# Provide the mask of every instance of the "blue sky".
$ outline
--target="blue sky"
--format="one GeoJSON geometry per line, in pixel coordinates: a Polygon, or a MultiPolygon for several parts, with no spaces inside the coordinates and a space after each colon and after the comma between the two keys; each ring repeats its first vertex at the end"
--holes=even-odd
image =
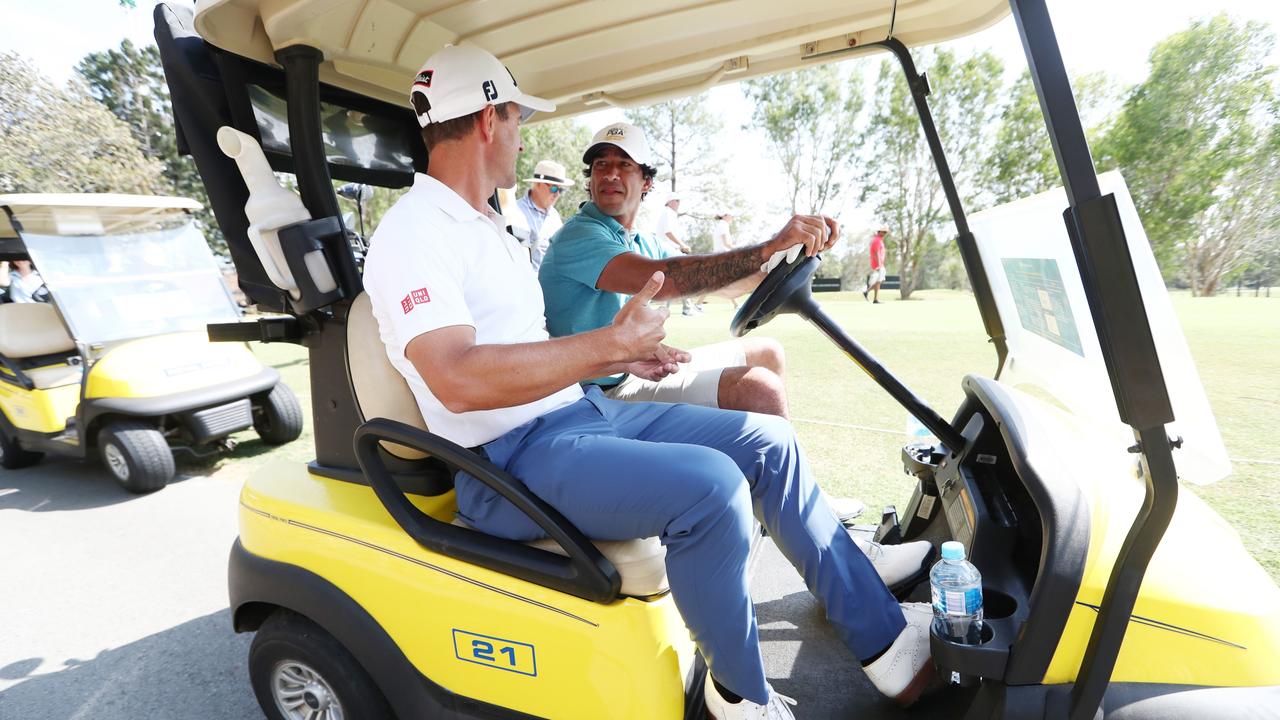
{"type": "MultiPolygon", "coordinates": [[[[1146,75],[1146,60],[1154,43],[1187,26],[1191,20],[1225,11],[1237,18],[1265,21],[1280,32],[1280,3],[1273,0],[1048,0],[1066,65],[1072,74],[1105,71],[1123,85],[1135,84],[1146,75]]],[[[77,61],[90,52],[116,47],[124,37],[140,44],[152,43],[151,3],[139,0],[137,9],[121,8],[116,0],[0,0],[0,50],[15,51],[35,61],[45,74],[58,82],[69,78],[77,61]]],[[[782,194],[777,171],[768,157],[739,153],[727,161],[726,171],[737,177],[754,179],[744,190],[748,202],[756,208],[761,232],[767,225],[782,224],[781,212],[770,208],[782,194]]],[[[957,51],[990,48],[1003,58],[1007,66],[1019,69],[1026,66],[1013,22],[1007,18],[985,31],[950,43],[957,51]]],[[[740,123],[751,113],[735,87],[729,86],[713,90],[713,104],[725,118],[725,147],[758,147],[758,139],[745,137],[740,123]]],[[[874,222],[861,210],[847,203],[844,207],[826,209],[854,224],[874,222]]],[[[620,117],[617,112],[584,115],[580,120],[593,129],[620,117]]],[[[1280,62],[1279,51],[1271,56],[1272,63],[1280,62]]]]}

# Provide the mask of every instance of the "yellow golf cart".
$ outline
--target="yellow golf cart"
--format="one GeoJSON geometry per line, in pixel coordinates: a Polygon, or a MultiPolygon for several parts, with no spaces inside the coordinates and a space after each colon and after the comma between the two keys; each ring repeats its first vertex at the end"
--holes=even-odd
{"type": "Polygon", "coordinates": [[[130,492],[151,492],[164,486],[175,474],[174,451],[213,452],[233,433],[253,426],[266,443],[281,444],[298,438],[303,418],[297,399],[272,368],[264,367],[244,344],[210,344],[203,329],[211,321],[235,322],[240,318],[203,236],[189,213],[201,206],[185,198],[100,194],[26,194],[0,196],[0,260],[31,260],[44,283],[36,297],[45,302],[0,302],[0,466],[12,470],[35,463],[47,452],[74,457],[99,456],[114,479],[130,492]]]}
{"type": "MultiPolygon", "coordinates": [[[[1121,179],[1095,175],[1044,0],[750,0],[614,2],[373,0],[203,0],[192,12],[162,3],[155,11],[156,32],[182,141],[199,168],[248,295],[290,317],[219,337],[300,342],[309,348],[316,442],[314,462],[270,466],[245,483],[229,573],[234,628],[255,634],[248,662],[254,693],[269,718],[701,718],[704,668],[668,592],[658,542],[593,543],[511,475],[425,429],[406,385],[387,362],[334,194],[334,180],[404,188],[428,163],[405,93],[420,63],[446,43],[475,43],[497,54],[530,93],[555,100],[559,116],[699,92],[713,85],[871,52],[891,52],[904,69],[952,211],[958,243],[995,356],[995,377],[958,377],[966,398],[945,420],[827,316],[808,293],[816,258],[780,265],[741,308],[731,329],[744,334],[783,311],[805,316],[935,434],[939,442],[903,448],[914,494],[899,523],[886,522],[882,538],[963,539],[983,577],[987,619],[982,643],[963,646],[932,637],[933,660],[954,683],[904,715],[932,718],[1280,718],[1280,590],[1247,554],[1229,525],[1178,485],[1178,472],[1208,480],[1222,472],[1221,446],[1180,333],[1161,313],[1162,286],[1151,287],[1149,252],[1121,179]],[[975,32],[1013,10],[1056,150],[1065,189],[969,220],[958,197],[910,48],[975,32]],[[452,477],[460,469],[485,482],[528,514],[549,536],[532,546],[495,539],[455,523],[452,477]],[[267,213],[261,197],[278,196],[270,171],[294,172],[305,213],[267,213]]],[[[767,669],[777,688],[800,699],[800,717],[904,717],[870,687],[803,593],[771,592],[758,613],[767,669]]],[[[767,538],[760,546],[753,582],[758,590],[791,572],[767,538]]]]}

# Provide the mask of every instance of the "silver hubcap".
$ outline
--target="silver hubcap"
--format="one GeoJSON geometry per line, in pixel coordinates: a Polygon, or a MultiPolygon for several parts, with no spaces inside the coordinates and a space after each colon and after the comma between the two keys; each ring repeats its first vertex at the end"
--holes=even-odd
{"type": "Polygon", "coordinates": [[[324,678],[311,668],[297,661],[282,661],[273,669],[271,681],[273,697],[280,715],[291,720],[343,720],[344,713],[338,698],[324,678]]]}
{"type": "Polygon", "coordinates": [[[103,453],[108,466],[112,473],[121,480],[128,480],[130,474],[126,459],[122,451],[115,445],[111,443],[104,444],[103,453]]]}

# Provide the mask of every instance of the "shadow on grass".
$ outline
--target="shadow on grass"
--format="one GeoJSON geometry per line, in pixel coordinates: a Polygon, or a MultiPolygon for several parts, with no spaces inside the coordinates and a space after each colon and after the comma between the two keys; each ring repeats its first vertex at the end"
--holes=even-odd
{"type": "Polygon", "coordinates": [[[177,718],[218,720],[262,717],[248,680],[247,665],[249,635],[237,635],[231,629],[230,612],[224,609],[113,649],[106,650],[89,659],[69,661],[63,669],[32,676],[42,660],[30,657],[0,668],[0,678],[26,679],[0,692],[0,714],[2,718],[56,720],[91,717],[97,720],[134,720],[138,718],[177,718]]]}

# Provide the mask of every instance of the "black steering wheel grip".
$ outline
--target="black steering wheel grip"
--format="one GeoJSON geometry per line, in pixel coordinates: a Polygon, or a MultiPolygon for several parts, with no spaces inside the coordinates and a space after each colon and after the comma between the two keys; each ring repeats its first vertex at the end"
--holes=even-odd
{"type": "Polygon", "coordinates": [[[771,271],[740,307],[731,321],[730,330],[733,337],[743,337],[752,330],[767,323],[781,312],[791,312],[811,302],[811,280],[821,260],[820,254],[809,257],[801,254],[794,261],[781,263],[771,271]]]}

